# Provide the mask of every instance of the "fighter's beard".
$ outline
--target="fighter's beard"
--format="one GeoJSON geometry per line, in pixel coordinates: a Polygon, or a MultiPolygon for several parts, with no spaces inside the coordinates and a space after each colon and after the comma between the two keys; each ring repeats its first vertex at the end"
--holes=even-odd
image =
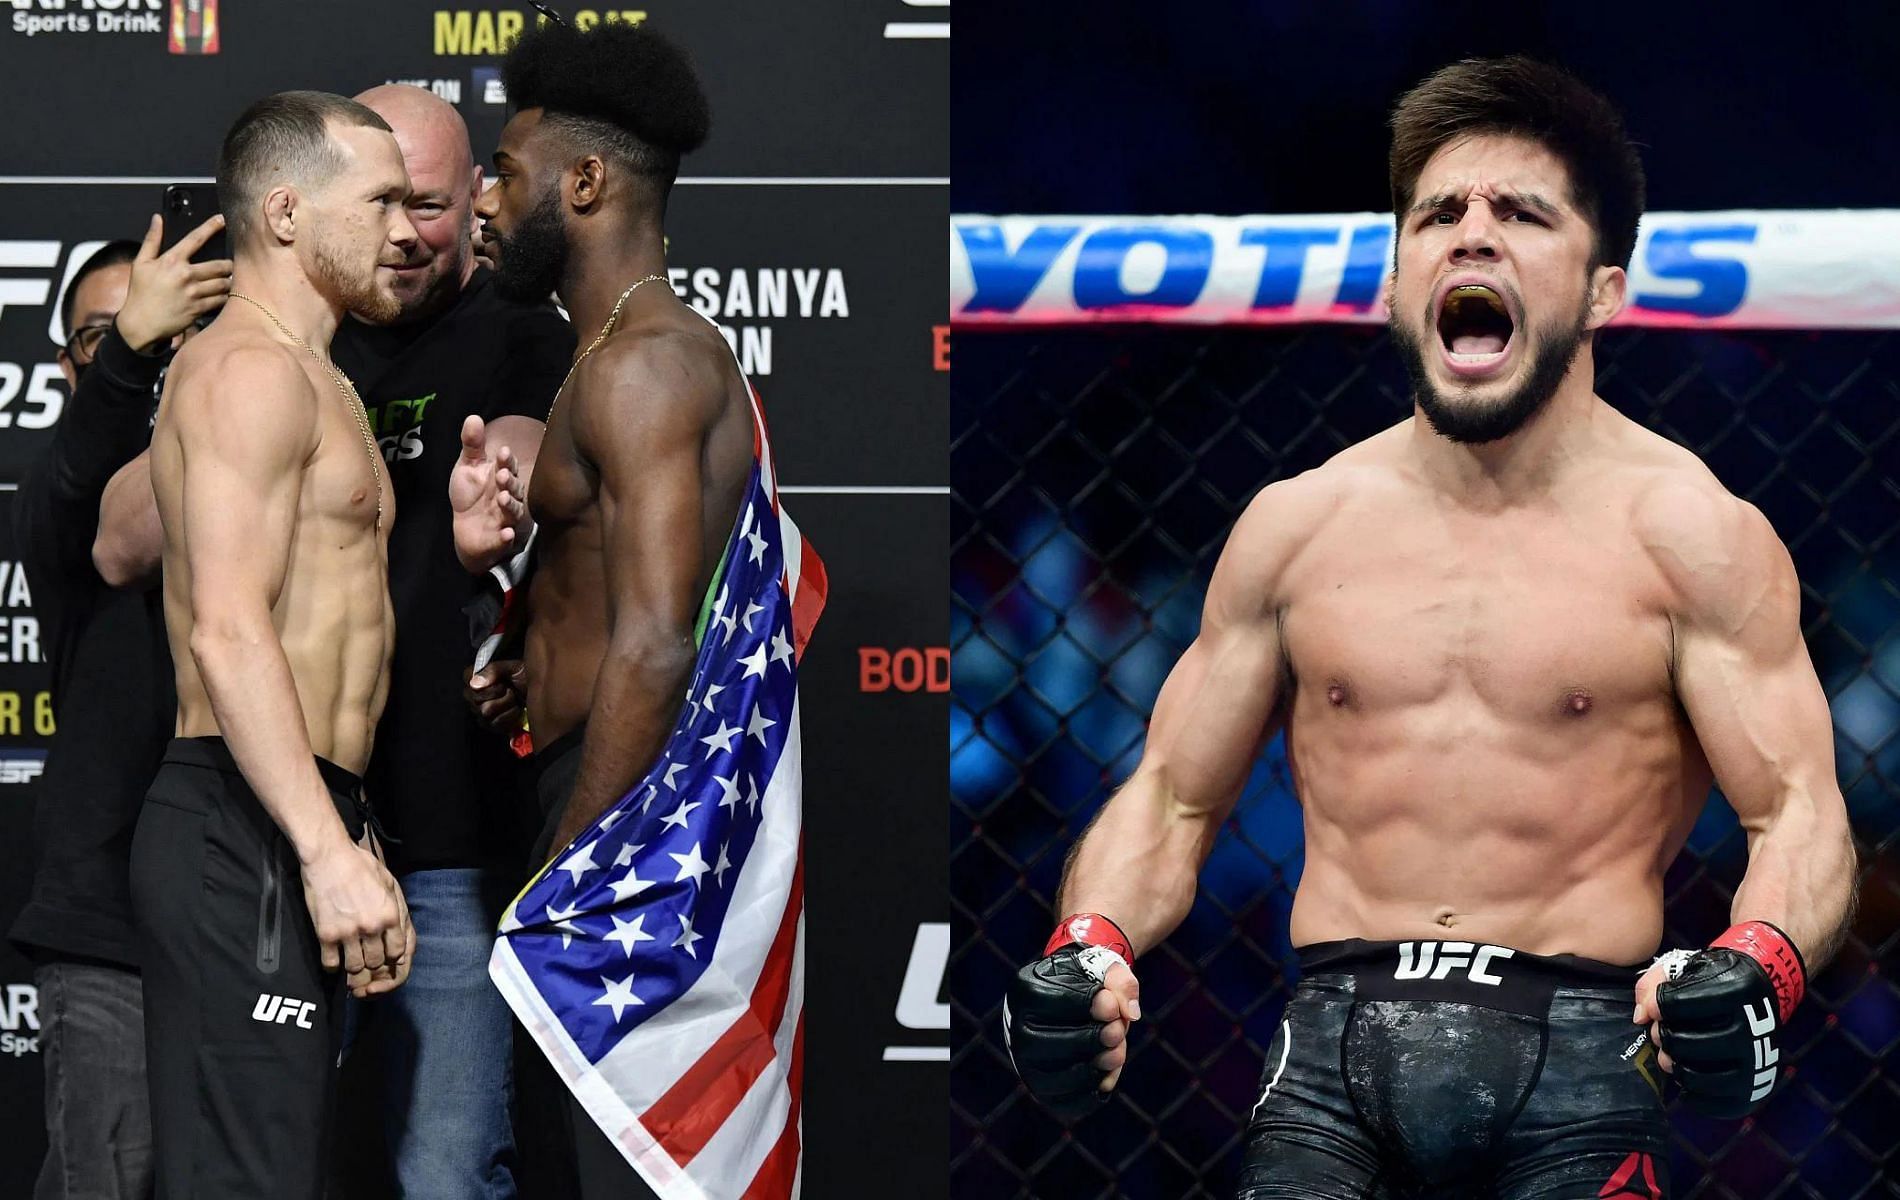
{"type": "Polygon", "coordinates": [[[386,324],[396,319],[402,312],[401,301],[393,292],[379,287],[375,266],[365,275],[352,275],[326,240],[319,236],[314,247],[314,265],[320,278],[319,286],[326,286],[345,310],[372,324],[386,324]]]}
{"type": "Polygon", "coordinates": [[[1587,301],[1569,325],[1553,323],[1540,330],[1529,374],[1515,391],[1499,400],[1483,404],[1454,400],[1435,390],[1426,368],[1427,344],[1439,334],[1428,322],[1424,341],[1410,326],[1395,320],[1388,329],[1410,379],[1416,401],[1435,433],[1460,444],[1485,444],[1513,435],[1547,406],[1567,374],[1583,343],[1588,314],[1587,301]]]}
{"type": "Polygon", "coordinates": [[[513,233],[506,237],[494,236],[498,244],[495,284],[498,293],[507,299],[527,303],[544,301],[555,292],[567,264],[568,247],[561,219],[559,189],[550,186],[513,233]]]}

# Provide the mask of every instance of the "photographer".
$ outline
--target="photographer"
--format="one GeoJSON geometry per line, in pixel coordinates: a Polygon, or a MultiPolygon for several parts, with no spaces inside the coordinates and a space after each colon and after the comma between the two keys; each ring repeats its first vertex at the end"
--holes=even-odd
{"type": "MultiPolygon", "coordinates": [[[[223,225],[215,216],[161,255],[162,221],[154,215],[142,243],[110,242],[82,265],[65,294],[61,317],[69,338],[58,359],[73,393],[49,446],[22,482],[15,502],[14,535],[49,632],[53,702],[58,731],[38,785],[35,830],[36,859],[31,894],[8,937],[35,962],[44,1057],[48,1149],[35,1194],[38,1199],[148,1196],[152,1182],[152,1149],[146,1088],[141,986],[132,930],[128,878],[130,839],[143,796],[173,726],[172,678],[156,590],[112,591],[91,553],[109,480],[148,444],[157,385],[174,342],[198,319],[218,309],[229,289],[231,262],[189,260],[223,225]]],[[[150,485],[142,479],[113,481],[118,488],[150,485]]]]}

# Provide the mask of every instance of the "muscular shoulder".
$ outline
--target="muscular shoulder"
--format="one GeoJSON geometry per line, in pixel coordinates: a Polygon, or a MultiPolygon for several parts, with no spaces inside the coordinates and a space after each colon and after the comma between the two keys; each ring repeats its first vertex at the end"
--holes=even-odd
{"type": "Polygon", "coordinates": [[[1351,471],[1334,469],[1331,464],[1268,485],[1253,497],[1232,529],[1215,570],[1208,593],[1209,608],[1237,618],[1275,611],[1284,601],[1282,585],[1290,564],[1339,510],[1346,497],[1351,471]]]}
{"type": "Polygon", "coordinates": [[[1799,607],[1798,588],[1789,556],[1769,521],[1755,506],[1729,492],[1689,451],[1671,446],[1674,453],[1659,455],[1655,463],[1631,469],[1630,523],[1633,536],[1663,579],[1674,616],[1698,625],[1733,632],[1769,608],[1799,607]]]}
{"type": "Polygon", "coordinates": [[[675,430],[704,427],[717,417],[728,390],[729,355],[718,334],[709,328],[706,332],[661,328],[632,329],[609,340],[590,356],[576,373],[576,389],[585,404],[584,422],[595,433],[605,433],[609,423],[675,430]]]}
{"type": "Polygon", "coordinates": [[[1343,450],[1318,467],[1268,485],[1256,494],[1236,524],[1230,543],[1282,567],[1323,532],[1343,512],[1352,506],[1397,501],[1405,487],[1401,468],[1391,445],[1395,431],[1389,430],[1343,450]]]}
{"type": "Polygon", "coordinates": [[[208,333],[190,341],[177,355],[171,369],[176,377],[168,397],[184,412],[240,410],[252,421],[268,416],[274,420],[307,418],[314,409],[316,394],[308,374],[294,349],[270,339],[208,333]]]}

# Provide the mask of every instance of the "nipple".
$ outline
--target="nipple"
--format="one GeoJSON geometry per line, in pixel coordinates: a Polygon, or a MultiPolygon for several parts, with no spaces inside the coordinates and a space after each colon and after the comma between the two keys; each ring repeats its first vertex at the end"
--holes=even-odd
{"type": "Polygon", "coordinates": [[[1335,681],[1328,684],[1326,691],[1326,695],[1329,702],[1333,707],[1344,707],[1349,697],[1348,690],[1343,683],[1335,681]]]}
{"type": "Polygon", "coordinates": [[[1589,712],[1593,704],[1593,699],[1588,691],[1581,689],[1573,689],[1567,693],[1564,703],[1565,711],[1572,716],[1582,716],[1589,712]]]}

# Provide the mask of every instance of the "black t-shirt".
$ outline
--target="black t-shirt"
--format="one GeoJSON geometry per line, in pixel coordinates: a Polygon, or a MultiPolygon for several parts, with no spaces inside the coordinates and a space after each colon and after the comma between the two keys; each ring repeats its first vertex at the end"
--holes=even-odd
{"type": "Polygon", "coordinates": [[[13,531],[49,649],[56,733],[36,788],[35,867],[30,897],[8,932],[10,939],[37,958],[98,960],[135,968],[138,964],[131,918],[128,863],[132,836],[143,797],[173,730],[175,707],[172,672],[158,587],[114,591],[96,574],[91,557],[102,493],[113,474],[149,444],[154,388],[164,361],[133,354],[114,330],[107,333],[57,426],[51,445],[23,479],[13,503],[13,531]]]}
{"type": "Polygon", "coordinates": [[[473,658],[468,620],[461,611],[482,584],[461,567],[454,552],[447,488],[466,416],[543,418],[572,360],[577,337],[551,304],[521,305],[497,296],[489,271],[478,270],[453,306],[435,318],[408,325],[373,327],[346,318],[332,344],[332,356],[360,391],[388,465],[397,511],[389,542],[389,567],[396,636],[388,697],[365,776],[366,794],[394,840],[387,853],[394,871],[521,865],[532,834],[532,802],[522,790],[527,777],[502,738],[478,726],[462,699],[463,672],[473,658]]]}

